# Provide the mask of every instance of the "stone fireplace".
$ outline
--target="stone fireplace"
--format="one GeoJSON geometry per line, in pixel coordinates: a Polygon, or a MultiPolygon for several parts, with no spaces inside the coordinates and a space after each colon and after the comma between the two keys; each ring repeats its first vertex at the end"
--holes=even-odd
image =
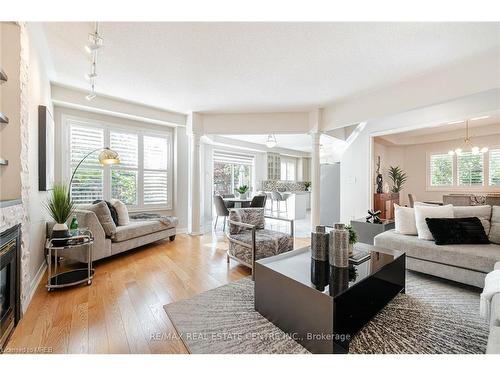
{"type": "Polygon", "coordinates": [[[20,260],[21,238],[20,224],[18,224],[0,233],[0,354],[4,350],[8,339],[12,333],[20,318],[21,314],[20,293],[20,260]]]}

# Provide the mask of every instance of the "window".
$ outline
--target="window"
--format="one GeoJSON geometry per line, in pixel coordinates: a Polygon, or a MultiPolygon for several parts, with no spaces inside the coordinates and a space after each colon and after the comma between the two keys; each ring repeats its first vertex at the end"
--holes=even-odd
{"type": "Polygon", "coordinates": [[[281,157],[281,180],[286,181],[295,181],[296,160],[291,158],[285,158],[281,157]]]}
{"type": "Polygon", "coordinates": [[[489,151],[489,185],[492,186],[500,186],[500,148],[498,149],[493,149],[489,151]]]}
{"type": "Polygon", "coordinates": [[[214,192],[222,195],[227,194],[234,194],[234,189],[243,185],[252,186],[253,169],[254,161],[254,157],[252,156],[237,154],[216,150],[214,150],[213,161],[214,165],[213,172],[213,185],[214,192]]]}
{"type": "Polygon", "coordinates": [[[470,152],[464,152],[457,156],[457,162],[458,186],[477,186],[483,184],[483,154],[474,155],[470,152]]]}
{"type": "MultiPolygon", "coordinates": [[[[88,157],[78,170],[74,177],[71,191],[72,197],[77,204],[84,203],[90,203],[95,200],[99,199],[103,199],[103,169],[98,160],[98,153],[94,153],[88,157]]],[[[88,154],[94,150],[104,147],[104,130],[76,125],[72,125],[70,129],[70,165],[72,174],[80,161],[88,154]]]]}
{"type": "Polygon", "coordinates": [[[453,156],[446,154],[435,154],[430,156],[430,163],[429,167],[430,173],[430,186],[453,186],[453,156]]]}
{"type": "Polygon", "coordinates": [[[156,133],[152,132],[145,132],[141,129],[120,129],[114,126],[95,124],[73,119],[68,119],[69,131],[69,152],[70,158],[69,173],[73,173],[78,163],[89,153],[107,146],[119,153],[120,163],[109,167],[102,167],[98,161],[99,152],[92,153],[80,166],[75,176],[71,189],[72,197],[77,204],[88,204],[97,199],[109,200],[111,198],[119,199],[132,208],[160,208],[167,209],[171,208],[172,195],[171,182],[172,159],[171,154],[171,134],[167,132],[156,133]]]}

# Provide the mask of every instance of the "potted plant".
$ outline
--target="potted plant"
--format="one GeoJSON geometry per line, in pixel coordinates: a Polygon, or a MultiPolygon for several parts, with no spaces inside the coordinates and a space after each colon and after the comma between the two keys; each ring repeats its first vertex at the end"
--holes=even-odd
{"type": "Polygon", "coordinates": [[[249,187],[248,185],[243,185],[239,187],[234,190],[239,194],[240,199],[247,199],[248,195],[249,187]]]}
{"type": "Polygon", "coordinates": [[[311,183],[312,182],[307,181],[305,183],[304,181],[305,190],[309,192],[310,191],[311,183]]]}
{"type": "Polygon", "coordinates": [[[353,247],[358,241],[358,237],[356,232],[353,228],[352,225],[348,225],[345,227],[349,232],[349,256],[353,255],[353,247]]]}
{"type": "Polygon", "coordinates": [[[393,186],[391,190],[394,193],[398,193],[401,191],[403,186],[407,179],[407,175],[399,166],[393,167],[391,166],[389,169],[389,177],[392,181],[393,182],[393,186]]]}
{"type": "Polygon", "coordinates": [[[53,238],[62,238],[69,237],[70,235],[66,222],[74,211],[75,205],[68,193],[68,187],[64,184],[55,184],[51,192],[45,205],[45,207],[50,215],[56,223],[53,228],[52,235],[53,238]]]}

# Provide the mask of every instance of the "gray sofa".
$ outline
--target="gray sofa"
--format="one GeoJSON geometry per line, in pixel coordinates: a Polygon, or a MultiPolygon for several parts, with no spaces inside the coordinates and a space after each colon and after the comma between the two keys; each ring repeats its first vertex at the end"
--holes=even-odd
{"type": "MultiPolygon", "coordinates": [[[[486,354],[500,354],[500,293],[498,293],[493,296],[490,307],[491,308],[490,317],[491,315],[490,324],[490,332],[488,340],[487,349],[486,354]]],[[[494,270],[500,270],[500,262],[495,264],[494,270]]]]}
{"type": "MultiPolygon", "coordinates": [[[[487,273],[493,270],[496,262],[500,262],[500,245],[495,243],[480,245],[451,245],[437,246],[434,241],[422,240],[416,236],[397,234],[394,229],[380,234],[374,238],[374,245],[382,247],[406,252],[406,268],[412,270],[448,279],[477,287],[484,288],[484,279],[487,273]]],[[[487,235],[490,231],[497,231],[500,227],[500,206],[493,206],[493,216],[481,217],[487,235]]],[[[466,217],[468,207],[454,207],[455,217],[466,217]]],[[[472,214],[468,216],[477,216],[472,214]]],[[[490,232],[490,241],[492,237],[490,232]]]]}
{"type": "Polygon", "coordinates": [[[80,228],[87,228],[94,234],[93,260],[98,260],[104,258],[147,244],[160,240],[168,238],[173,241],[175,239],[177,222],[175,220],[171,225],[167,225],[158,220],[130,220],[130,224],[121,226],[117,226],[116,233],[112,238],[106,237],[104,230],[97,217],[93,211],[83,209],[79,209],[75,211],[80,228]]]}

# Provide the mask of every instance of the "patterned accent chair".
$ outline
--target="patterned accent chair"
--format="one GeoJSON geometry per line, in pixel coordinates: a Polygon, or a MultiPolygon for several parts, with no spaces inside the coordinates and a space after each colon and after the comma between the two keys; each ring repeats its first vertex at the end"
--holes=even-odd
{"type": "Polygon", "coordinates": [[[240,208],[238,209],[230,209],[229,216],[229,230],[226,235],[229,242],[229,248],[227,254],[227,263],[232,259],[252,269],[252,280],[254,277],[253,271],[255,263],[257,260],[280,254],[288,251],[293,250],[294,240],[294,221],[290,219],[264,216],[264,208],[240,208]],[[265,218],[289,222],[290,226],[290,233],[285,233],[273,230],[265,229],[265,218]]]}

